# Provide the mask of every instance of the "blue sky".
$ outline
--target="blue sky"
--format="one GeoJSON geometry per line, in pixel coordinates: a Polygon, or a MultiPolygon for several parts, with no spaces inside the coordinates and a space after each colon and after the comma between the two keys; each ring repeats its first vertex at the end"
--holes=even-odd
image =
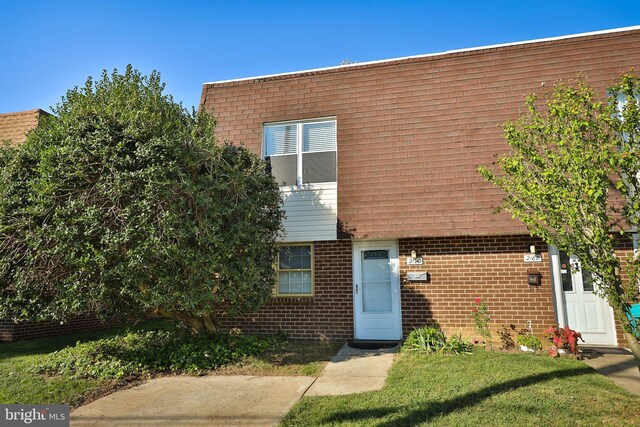
{"type": "Polygon", "coordinates": [[[102,69],[123,69],[129,63],[146,74],[155,69],[161,72],[169,93],[188,107],[198,105],[202,83],[206,82],[338,65],[344,59],[360,62],[608,29],[640,24],[640,1],[452,1],[238,1],[152,0],[18,1],[0,0],[0,113],[39,108],[47,110],[58,102],[68,88],[83,84],[88,75],[99,76],[102,69]]]}

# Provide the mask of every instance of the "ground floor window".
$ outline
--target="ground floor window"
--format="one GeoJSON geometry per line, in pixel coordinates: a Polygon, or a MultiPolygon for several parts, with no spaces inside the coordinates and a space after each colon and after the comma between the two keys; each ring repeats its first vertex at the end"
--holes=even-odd
{"type": "Polygon", "coordinates": [[[311,296],[313,293],[313,246],[310,244],[298,244],[294,245],[286,245],[280,246],[278,257],[278,282],[276,288],[276,295],[283,296],[311,296]]]}

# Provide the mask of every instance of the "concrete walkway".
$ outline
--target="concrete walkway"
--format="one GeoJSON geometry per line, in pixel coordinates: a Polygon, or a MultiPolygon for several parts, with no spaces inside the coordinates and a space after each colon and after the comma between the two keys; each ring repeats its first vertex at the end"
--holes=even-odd
{"type": "Polygon", "coordinates": [[[200,377],[176,376],[155,379],[133,388],[117,392],[92,402],[73,411],[71,417],[71,426],[172,426],[276,426],[299,399],[304,395],[316,396],[358,393],[382,388],[398,347],[381,350],[356,350],[345,345],[327,365],[320,378],[308,377],[208,376],[200,377]]]}
{"type": "Polygon", "coordinates": [[[270,426],[277,425],[313,382],[315,377],[266,377],[244,376],[210,376],[198,377],[176,376],[155,379],[133,388],[117,392],[81,407],[71,413],[71,426],[236,426],[270,426]]]}
{"type": "Polygon", "coordinates": [[[619,386],[633,393],[640,395],[640,372],[635,361],[634,357],[630,351],[621,348],[603,347],[580,348],[583,352],[584,362],[606,377],[610,379],[619,386]]]}
{"type": "Polygon", "coordinates": [[[394,355],[398,350],[399,346],[390,349],[372,350],[362,350],[354,349],[345,344],[327,365],[323,371],[322,376],[318,378],[305,394],[307,396],[317,396],[350,394],[378,390],[384,386],[389,370],[393,363],[394,355]]]}

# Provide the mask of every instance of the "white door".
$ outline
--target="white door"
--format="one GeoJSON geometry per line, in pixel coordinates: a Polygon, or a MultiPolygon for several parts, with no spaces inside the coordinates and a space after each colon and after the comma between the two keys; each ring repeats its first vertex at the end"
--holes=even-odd
{"type": "Polygon", "coordinates": [[[355,242],[353,248],[354,326],[356,339],[365,340],[400,340],[402,336],[399,269],[397,242],[355,242]]]}
{"type": "Polygon", "coordinates": [[[555,271],[553,275],[556,288],[556,299],[562,301],[561,306],[558,310],[560,326],[569,325],[569,327],[581,333],[586,345],[616,345],[617,341],[614,327],[613,312],[609,304],[595,293],[597,286],[589,272],[581,268],[578,258],[552,248],[552,265],[555,271]]]}

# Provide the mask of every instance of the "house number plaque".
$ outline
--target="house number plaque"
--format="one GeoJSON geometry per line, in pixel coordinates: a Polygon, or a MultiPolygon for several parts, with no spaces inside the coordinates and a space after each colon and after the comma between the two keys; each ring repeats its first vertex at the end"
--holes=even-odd
{"type": "Polygon", "coordinates": [[[407,260],[407,265],[423,265],[423,258],[421,257],[411,258],[413,257],[408,257],[407,260]]]}

